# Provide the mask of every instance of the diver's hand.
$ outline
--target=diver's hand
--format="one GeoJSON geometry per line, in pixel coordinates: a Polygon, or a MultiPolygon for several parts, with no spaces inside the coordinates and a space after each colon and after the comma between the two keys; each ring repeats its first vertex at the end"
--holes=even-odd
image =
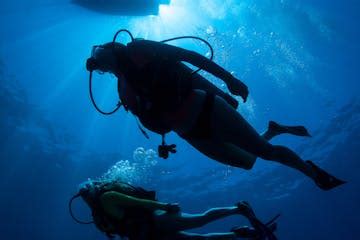
{"type": "Polygon", "coordinates": [[[168,203],[166,206],[166,212],[169,213],[174,214],[179,213],[181,209],[180,208],[179,204],[177,203],[168,203]]]}
{"type": "Polygon", "coordinates": [[[227,86],[230,92],[234,95],[240,96],[242,97],[244,102],[246,102],[248,97],[249,93],[248,87],[242,82],[234,77],[228,82],[227,86]]]}

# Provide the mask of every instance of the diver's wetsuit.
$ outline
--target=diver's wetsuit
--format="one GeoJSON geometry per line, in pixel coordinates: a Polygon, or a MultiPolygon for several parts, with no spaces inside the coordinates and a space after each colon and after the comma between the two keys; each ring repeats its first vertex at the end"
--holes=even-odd
{"type": "Polygon", "coordinates": [[[236,100],[209,82],[199,74],[193,74],[193,70],[186,66],[182,61],[187,62],[195,66],[205,70],[217,77],[222,79],[226,82],[233,81],[233,75],[212,61],[198,54],[198,53],[158,42],[145,40],[136,40],[126,45],[126,50],[119,53],[119,67],[125,78],[123,81],[119,75],[119,83],[118,88],[120,97],[130,111],[137,115],[144,126],[153,131],[159,133],[168,132],[173,130],[171,125],[165,121],[163,117],[164,113],[176,112],[183,102],[191,93],[193,89],[200,89],[206,91],[207,95],[203,108],[199,116],[195,129],[181,137],[187,138],[194,137],[198,138],[207,136],[210,131],[209,115],[212,110],[212,106],[215,94],[221,97],[236,109],[238,104],[236,100]],[[134,94],[127,94],[131,92],[134,94]]]}

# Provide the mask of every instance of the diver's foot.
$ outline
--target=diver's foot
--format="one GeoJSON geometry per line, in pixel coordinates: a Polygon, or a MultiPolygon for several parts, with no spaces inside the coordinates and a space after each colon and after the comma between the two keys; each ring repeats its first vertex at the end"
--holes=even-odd
{"type": "Polygon", "coordinates": [[[277,227],[277,225],[276,220],[282,215],[278,214],[265,224],[272,232],[276,231],[277,227]]]}
{"type": "Polygon", "coordinates": [[[344,184],[346,183],[346,181],[341,180],[331,175],[322,169],[317,166],[311,161],[306,161],[306,163],[310,165],[313,170],[315,175],[314,180],[317,185],[323,190],[327,191],[344,184]]]}
{"type": "Polygon", "coordinates": [[[307,137],[311,137],[311,136],[308,131],[304,126],[289,126],[281,125],[273,121],[269,121],[268,127],[268,131],[270,131],[274,133],[274,135],[284,134],[285,133],[294,135],[299,136],[307,137]]]}
{"type": "Polygon", "coordinates": [[[274,234],[274,233],[277,229],[277,224],[278,223],[274,222],[269,225],[266,225],[267,229],[265,229],[265,231],[260,234],[258,234],[256,238],[253,239],[255,240],[277,240],[277,238],[274,234]]]}
{"type": "Polygon", "coordinates": [[[256,238],[253,239],[255,240],[277,240],[277,238],[274,234],[274,233],[277,229],[277,225],[276,221],[280,216],[280,214],[278,214],[268,222],[265,224],[264,224],[259,221],[258,220],[257,227],[254,228],[256,228],[258,232],[258,234],[256,238]]]}
{"type": "Polygon", "coordinates": [[[254,218],[255,218],[255,214],[249,203],[245,201],[242,201],[236,204],[236,205],[239,211],[239,213],[249,218],[249,217],[254,218]]]}
{"type": "MultiPolygon", "coordinates": [[[[237,205],[238,209],[240,214],[241,214],[248,218],[248,219],[256,232],[256,237],[255,237],[251,239],[258,240],[262,240],[266,239],[271,240],[275,240],[277,239],[273,232],[277,229],[277,225],[276,221],[280,216],[281,215],[277,215],[268,222],[265,224],[260,221],[256,216],[253,210],[248,202],[244,201],[237,203],[237,205]]],[[[242,230],[238,230],[239,234],[242,230]]]]}

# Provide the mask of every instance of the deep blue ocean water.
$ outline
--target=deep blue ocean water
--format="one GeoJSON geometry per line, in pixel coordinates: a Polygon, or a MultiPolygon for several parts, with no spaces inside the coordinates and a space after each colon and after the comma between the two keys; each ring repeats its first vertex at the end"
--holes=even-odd
{"type": "MultiPolygon", "coordinates": [[[[40,240],[107,239],[95,227],[78,225],[73,222],[67,211],[68,200],[77,190],[78,184],[90,178],[94,179],[105,174],[118,175],[133,183],[157,190],[159,199],[166,202],[179,202],[184,212],[199,212],[211,207],[232,205],[240,200],[248,200],[262,219],[268,219],[280,212],[278,239],[297,240],[330,240],[335,239],[358,240],[360,218],[360,114],[359,43],[360,37],[359,18],[360,2],[353,0],[338,1],[280,0],[239,1],[235,0],[172,0],[169,4],[161,5],[158,14],[149,15],[148,8],[140,4],[135,17],[132,12],[123,16],[77,5],[68,0],[3,0],[0,4],[0,182],[0,239],[35,239],[40,240]],[[145,139],[137,127],[135,119],[123,110],[110,117],[101,116],[91,105],[88,94],[88,74],[84,66],[93,45],[111,41],[114,33],[121,28],[129,29],[135,37],[157,40],[184,35],[195,35],[207,39],[215,48],[215,61],[231,71],[248,85],[250,90],[249,102],[240,105],[239,111],[259,132],[264,131],[270,119],[289,124],[302,124],[309,128],[314,137],[305,139],[282,136],[272,142],[293,147],[305,159],[311,159],[334,174],[347,180],[348,184],[329,192],[323,192],[298,172],[277,164],[259,160],[251,171],[229,168],[202,155],[173,133],[168,136],[168,141],[178,145],[178,153],[165,161],[152,156],[150,149],[156,149],[161,137],[150,133],[151,140],[145,139]]],[[[108,76],[95,75],[95,94],[101,106],[110,110],[117,100],[116,81],[108,76]]],[[[247,222],[242,217],[233,217],[208,225],[197,232],[224,231],[247,222]]],[[[173,44],[207,54],[206,46],[187,39],[173,44]]],[[[90,217],[89,209],[77,202],[75,211],[84,218],[90,217]]],[[[221,88],[221,82],[206,75],[221,88]]],[[[129,40],[121,34],[119,41],[125,42],[129,40]]]]}

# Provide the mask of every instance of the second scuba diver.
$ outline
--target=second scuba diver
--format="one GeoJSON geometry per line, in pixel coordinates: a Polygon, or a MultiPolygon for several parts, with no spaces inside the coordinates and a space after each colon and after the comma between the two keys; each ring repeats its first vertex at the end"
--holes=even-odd
{"type": "MultiPolygon", "coordinates": [[[[270,144],[269,140],[278,135],[285,133],[300,136],[310,136],[307,130],[301,126],[283,126],[274,122],[270,122],[267,131],[261,135],[245,120],[237,110],[238,102],[233,97],[219,89],[202,76],[187,66],[183,62],[189,63],[206,71],[225,82],[230,92],[241,97],[246,102],[249,92],[246,85],[214,62],[195,52],[160,42],[139,39],[135,39],[126,45],[116,42],[116,34],[113,41],[99,46],[93,46],[92,56],[87,60],[87,68],[92,76],[92,71],[110,72],[118,78],[118,90],[121,103],[125,108],[135,115],[146,128],[152,131],[163,135],[171,131],[175,132],[198,150],[207,156],[224,164],[245,169],[251,169],[258,157],[263,159],[277,162],[297,170],[312,179],[322,190],[329,190],[345,183],[318,167],[311,161],[304,161],[295,152],[284,146],[270,144]]],[[[163,144],[159,150],[165,150],[165,159],[169,152],[175,152],[174,145],[166,146],[163,139],[163,144]]]]}
{"type": "Polygon", "coordinates": [[[121,182],[117,181],[92,181],[82,184],[79,193],[72,198],[69,204],[70,214],[78,223],[87,224],[94,223],[98,229],[104,233],[110,238],[117,236],[131,240],[230,240],[241,239],[266,240],[276,240],[277,238],[273,233],[277,227],[275,220],[279,217],[277,216],[265,224],[258,220],[250,206],[247,202],[240,202],[235,206],[210,209],[204,213],[200,214],[190,214],[182,213],[178,205],[174,204],[163,203],[156,200],[155,192],[150,191],[121,182]],[[234,228],[230,232],[222,233],[196,234],[184,231],[191,229],[201,227],[209,223],[233,215],[243,215],[248,219],[252,227],[243,226],[234,228]],[[72,201],[80,196],[92,210],[93,221],[88,222],[84,222],[76,218],[72,211],[72,201]]]}

